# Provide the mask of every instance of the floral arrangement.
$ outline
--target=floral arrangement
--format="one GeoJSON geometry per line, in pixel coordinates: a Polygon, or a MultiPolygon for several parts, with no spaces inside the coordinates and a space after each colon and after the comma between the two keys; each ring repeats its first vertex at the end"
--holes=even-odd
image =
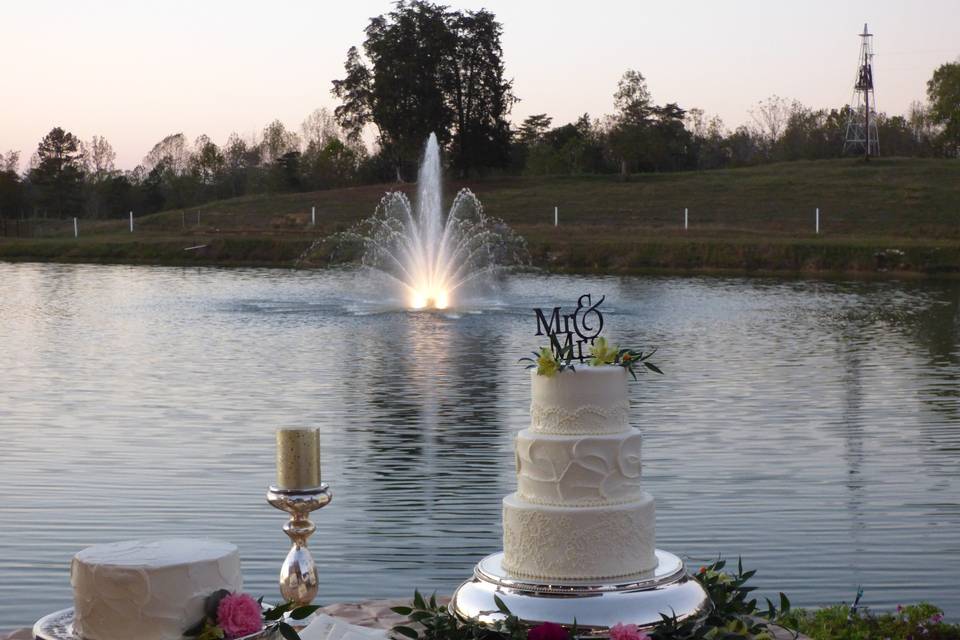
{"type": "Polygon", "coordinates": [[[204,618],[196,625],[185,632],[185,636],[199,640],[232,640],[255,634],[270,628],[275,628],[287,640],[300,640],[300,636],[292,626],[283,620],[285,614],[295,621],[307,618],[320,607],[315,605],[300,606],[293,602],[288,602],[278,606],[264,609],[263,598],[255,599],[246,593],[233,593],[222,588],[207,597],[204,604],[204,618]]]}
{"type": "MultiPolygon", "coordinates": [[[[642,631],[634,624],[617,624],[610,628],[610,640],[774,640],[773,627],[787,628],[783,623],[790,610],[789,599],[781,592],[779,606],[767,599],[767,609],[761,609],[749,594],[755,589],[744,585],[756,572],[744,572],[740,562],[736,573],[723,572],[726,562],[722,559],[700,569],[694,577],[705,587],[714,607],[700,618],[681,620],[661,613],[661,621],[648,631],[642,631]]],[[[575,620],[570,626],[546,623],[529,628],[522,624],[499,597],[493,598],[503,617],[491,626],[482,625],[476,620],[460,621],[444,606],[438,604],[434,595],[428,601],[416,591],[411,606],[393,607],[392,611],[408,617],[409,623],[393,627],[395,637],[401,636],[414,640],[494,640],[501,637],[510,640],[574,640],[579,635],[575,620]]],[[[798,633],[787,630],[796,638],[798,633]]]]}
{"type": "MultiPolygon", "coordinates": [[[[588,366],[598,366],[611,365],[624,367],[636,381],[637,377],[635,367],[642,367],[640,371],[649,370],[662,375],[662,371],[648,359],[656,353],[656,348],[647,353],[637,350],[610,345],[605,337],[597,337],[590,347],[587,362],[588,366]]],[[[537,374],[549,377],[568,369],[575,370],[573,351],[572,346],[568,346],[558,357],[550,347],[542,347],[530,357],[521,358],[519,362],[527,362],[527,368],[536,368],[537,374]]]]}

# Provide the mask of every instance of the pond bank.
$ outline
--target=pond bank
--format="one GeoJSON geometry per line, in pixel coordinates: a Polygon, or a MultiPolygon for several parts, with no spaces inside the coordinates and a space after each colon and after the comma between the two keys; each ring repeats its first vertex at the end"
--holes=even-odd
{"type": "MultiPolygon", "coordinates": [[[[554,273],[632,275],[650,273],[748,275],[771,275],[895,277],[909,276],[960,277],[960,241],[894,238],[813,238],[681,236],[675,233],[632,238],[619,237],[614,230],[584,230],[573,238],[563,237],[549,229],[518,229],[528,239],[532,265],[554,273]]],[[[0,238],[0,260],[10,261],[161,265],[172,266],[323,267],[331,264],[330,256],[319,250],[300,266],[298,260],[319,235],[219,235],[157,236],[142,234],[132,238],[128,235],[91,236],[86,238],[0,238]]]]}

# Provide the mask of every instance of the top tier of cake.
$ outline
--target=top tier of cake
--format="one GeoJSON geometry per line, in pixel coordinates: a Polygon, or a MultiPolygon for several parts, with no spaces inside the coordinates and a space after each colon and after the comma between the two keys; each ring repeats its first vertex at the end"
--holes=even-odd
{"type": "Polygon", "coordinates": [[[626,369],[619,366],[598,366],[579,365],[574,371],[566,370],[551,376],[538,375],[535,369],[531,371],[532,388],[531,417],[531,431],[536,433],[566,435],[597,435],[621,433],[629,429],[629,407],[626,369]]]}
{"type": "Polygon", "coordinates": [[[71,581],[74,592],[74,630],[86,640],[179,640],[184,632],[202,619],[206,597],[221,588],[234,592],[242,590],[242,578],[237,547],[229,543],[206,539],[173,538],[147,541],[128,541],[91,546],[75,555],[71,567],[71,581]]]}

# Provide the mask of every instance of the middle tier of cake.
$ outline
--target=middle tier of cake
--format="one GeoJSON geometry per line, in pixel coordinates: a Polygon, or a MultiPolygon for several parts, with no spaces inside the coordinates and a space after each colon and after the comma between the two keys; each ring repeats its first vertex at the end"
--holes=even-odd
{"type": "Polygon", "coordinates": [[[641,432],[634,427],[620,433],[605,435],[547,435],[528,429],[520,431],[516,439],[516,470],[518,481],[518,496],[531,503],[562,506],[586,506],[624,503],[638,500],[641,496],[641,432]]]}

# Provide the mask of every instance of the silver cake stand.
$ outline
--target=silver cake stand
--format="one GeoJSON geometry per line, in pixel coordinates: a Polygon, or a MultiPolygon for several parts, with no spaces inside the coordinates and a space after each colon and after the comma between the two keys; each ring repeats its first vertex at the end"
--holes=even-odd
{"type": "Polygon", "coordinates": [[[532,625],[550,621],[571,628],[575,620],[580,637],[595,638],[608,637],[610,627],[618,623],[633,624],[647,629],[661,620],[661,614],[674,615],[680,620],[706,613],[711,605],[708,595],[699,582],[688,575],[681,559],[668,552],[657,549],[658,566],[654,570],[634,576],[612,580],[605,584],[593,582],[557,581],[547,584],[513,576],[502,568],[503,552],[498,552],[486,557],[475,566],[473,578],[465,582],[457,589],[449,606],[451,612],[462,620],[474,619],[486,626],[506,618],[494,601],[495,594],[522,623],[532,625]]]}

